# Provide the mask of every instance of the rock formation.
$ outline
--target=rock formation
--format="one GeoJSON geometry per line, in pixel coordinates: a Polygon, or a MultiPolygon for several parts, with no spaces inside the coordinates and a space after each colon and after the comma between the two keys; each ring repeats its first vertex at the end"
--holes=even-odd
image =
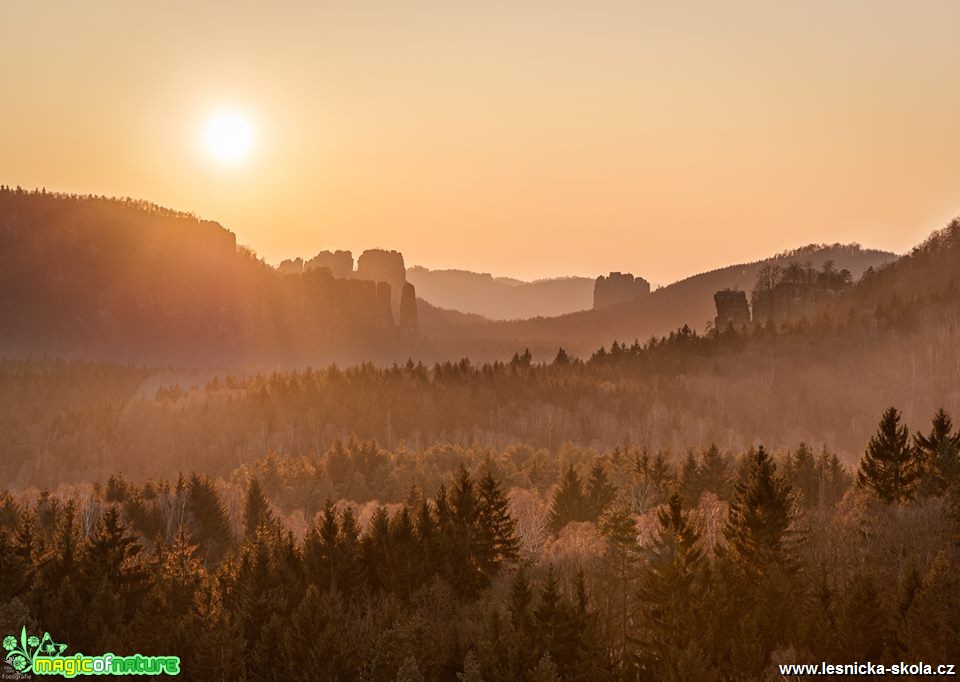
{"type": "Polygon", "coordinates": [[[406,283],[403,287],[400,303],[399,322],[399,328],[403,334],[411,337],[415,337],[419,335],[419,327],[417,303],[414,285],[410,283],[406,283]]]}
{"type": "Polygon", "coordinates": [[[650,283],[641,277],[635,277],[629,273],[611,272],[608,277],[601,276],[596,279],[594,290],[594,297],[593,310],[606,308],[638,299],[650,294],[650,283]]]}
{"type": "Polygon", "coordinates": [[[401,252],[378,249],[371,249],[363,252],[357,260],[357,270],[353,276],[357,279],[389,283],[392,294],[392,305],[395,313],[399,313],[400,301],[406,280],[404,260],[401,252]]]}
{"type": "MultiPolygon", "coordinates": [[[[392,310],[391,291],[391,287],[389,283],[381,281],[376,283],[376,303],[377,317],[383,327],[392,327],[394,323],[394,319],[392,310]]],[[[402,306],[401,308],[401,316],[402,314],[402,306]]]]}
{"type": "Polygon", "coordinates": [[[751,315],[745,291],[726,289],[715,293],[714,298],[717,313],[713,327],[719,331],[723,331],[730,327],[739,329],[750,324],[751,320],[751,315]]]}
{"type": "Polygon", "coordinates": [[[309,270],[323,268],[327,268],[335,278],[342,279],[350,278],[353,274],[354,261],[351,251],[338,250],[333,252],[326,250],[320,252],[313,258],[308,261],[304,264],[304,269],[309,270]]]}
{"type": "Polygon", "coordinates": [[[282,274],[302,274],[304,271],[304,262],[302,258],[298,257],[294,259],[285,259],[278,265],[277,270],[282,274]]]}

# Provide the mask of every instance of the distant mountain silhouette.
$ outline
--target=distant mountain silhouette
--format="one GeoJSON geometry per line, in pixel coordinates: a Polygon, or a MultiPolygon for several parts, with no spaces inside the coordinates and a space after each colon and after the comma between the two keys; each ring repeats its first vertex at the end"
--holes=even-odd
{"type": "Polygon", "coordinates": [[[820,267],[827,261],[833,261],[836,269],[848,269],[856,280],[869,268],[877,268],[896,259],[896,254],[865,248],[858,245],[821,245],[813,244],[759,261],[735,265],[692,276],[656,290],[643,298],[598,310],[588,310],[552,317],[540,317],[523,321],[493,322],[468,328],[457,327],[435,330],[433,335],[456,355],[467,355],[474,348],[497,354],[526,346],[542,353],[555,352],[558,345],[577,353],[588,353],[597,347],[617,340],[630,342],[668,333],[685,324],[702,332],[715,316],[713,297],[716,291],[728,288],[749,291],[753,288],[760,270],[764,265],[779,265],[783,267],[795,262],[820,267]],[[461,346],[454,341],[470,341],[476,344],[461,346]]]}
{"type": "Polygon", "coordinates": [[[594,279],[582,277],[567,277],[536,280],[531,282],[456,269],[433,270],[416,266],[407,269],[407,280],[414,284],[420,297],[436,306],[484,316],[493,320],[525,319],[538,316],[554,316],[591,308],[593,304],[594,279]]]}
{"type": "MultiPolygon", "coordinates": [[[[592,311],[594,279],[568,278],[528,282],[461,271],[406,270],[405,288],[415,284],[417,291],[394,292],[387,282],[334,277],[327,267],[312,269],[290,263],[282,270],[266,265],[219,224],[141,201],[0,189],[0,355],[75,357],[144,363],[289,365],[332,362],[393,362],[407,359],[503,359],[528,346],[537,358],[551,356],[559,345],[576,354],[589,354],[601,345],[665,334],[685,324],[702,331],[714,316],[714,292],[727,288],[751,289],[763,265],[801,263],[819,267],[828,260],[857,278],[868,269],[881,279],[894,255],[853,245],[813,245],[757,262],[733,266],[690,277],[623,304],[592,311]],[[479,311],[508,317],[570,309],[580,311],[508,321],[486,319],[479,311]],[[409,302],[404,316],[390,310],[399,297],[409,302]],[[417,325],[420,331],[399,328],[401,322],[417,325]]],[[[400,284],[404,273],[399,252],[371,251],[364,254],[400,264],[400,268],[380,268],[400,284]]],[[[930,273],[914,273],[909,281],[916,284],[930,273]]]]}
{"type": "Polygon", "coordinates": [[[400,297],[386,282],[334,278],[326,267],[299,274],[282,274],[236,243],[235,235],[218,224],[142,201],[0,189],[0,355],[73,357],[155,363],[215,364],[259,363],[282,364],[399,359],[414,351],[416,331],[398,328],[390,301],[400,297]]]}

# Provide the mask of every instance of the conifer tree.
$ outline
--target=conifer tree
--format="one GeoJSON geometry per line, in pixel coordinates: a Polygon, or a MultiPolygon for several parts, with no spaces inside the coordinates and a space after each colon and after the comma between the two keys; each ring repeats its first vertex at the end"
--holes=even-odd
{"type": "Polygon", "coordinates": [[[489,472],[481,480],[478,492],[479,499],[478,528],[479,541],[478,556],[480,567],[487,578],[491,578],[503,563],[516,560],[519,552],[519,540],[516,534],[516,523],[510,515],[506,496],[500,486],[489,472]]]}
{"type": "Polygon", "coordinates": [[[305,575],[308,584],[316,585],[320,591],[324,591],[336,588],[335,575],[339,557],[338,548],[338,536],[339,532],[336,515],[332,502],[328,500],[320,515],[319,520],[308,529],[303,542],[303,555],[305,575]]]}
{"type": "Polygon", "coordinates": [[[871,439],[861,460],[857,478],[859,487],[870,489],[882,502],[902,504],[910,502],[913,498],[921,470],[916,452],[910,445],[908,428],[900,424],[900,413],[892,406],[883,415],[877,432],[871,439]]]}
{"type": "Polygon", "coordinates": [[[244,537],[249,538],[253,536],[261,525],[272,526],[275,522],[273,514],[257,479],[253,477],[248,486],[244,511],[244,537]]]}
{"type": "Polygon", "coordinates": [[[525,679],[529,669],[536,662],[535,630],[533,610],[533,590],[525,569],[524,564],[520,564],[517,568],[511,581],[509,599],[507,608],[513,633],[511,640],[510,664],[513,679],[525,679]]]}
{"type": "Polygon", "coordinates": [[[941,407],[933,417],[930,434],[926,435],[918,433],[914,436],[914,443],[918,458],[922,467],[922,475],[919,484],[921,494],[929,496],[940,496],[960,479],[960,431],[954,433],[951,418],[941,407]]]}
{"type": "Polygon", "coordinates": [[[608,510],[600,520],[600,531],[607,541],[607,549],[604,559],[613,577],[606,587],[611,600],[616,606],[616,621],[613,626],[618,635],[612,647],[615,658],[622,662],[626,661],[632,654],[630,618],[634,608],[634,588],[638,550],[637,527],[633,517],[625,506],[617,505],[608,510]]]}
{"type": "Polygon", "coordinates": [[[693,502],[699,499],[702,492],[701,483],[700,466],[694,453],[693,450],[689,450],[681,466],[678,483],[679,491],[685,500],[689,500],[693,502]]]}
{"type": "Polygon", "coordinates": [[[597,459],[592,466],[587,485],[587,496],[589,501],[591,521],[598,519],[616,496],[616,489],[611,483],[602,459],[597,459]]]}
{"type": "Polygon", "coordinates": [[[585,521],[590,519],[590,503],[584,492],[582,482],[574,468],[571,464],[567,469],[553,495],[550,509],[548,525],[552,533],[558,533],[566,524],[576,521],[585,521]]]}
{"type": "Polygon", "coordinates": [[[681,496],[675,492],[657,512],[658,526],[657,533],[647,549],[647,561],[641,574],[639,590],[640,600],[647,625],[646,649],[647,667],[658,671],[658,677],[667,677],[676,673],[677,661],[673,660],[695,633],[694,605],[697,601],[694,584],[703,558],[699,545],[699,534],[691,525],[687,513],[683,511],[681,496]]]}
{"type": "Polygon", "coordinates": [[[792,490],[784,478],[777,473],[775,464],[762,446],[747,456],[745,478],[736,484],[734,498],[731,502],[724,533],[733,554],[745,568],[762,571],[764,566],[776,563],[783,565],[791,518],[792,490]]]}
{"type": "Polygon", "coordinates": [[[201,556],[210,564],[217,564],[234,542],[229,520],[211,481],[207,478],[194,474],[187,485],[187,506],[191,522],[190,526],[192,538],[200,548],[201,556]]]}
{"type": "Polygon", "coordinates": [[[700,470],[703,489],[714,493],[722,500],[729,499],[731,492],[731,485],[729,467],[727,462],[717,446],[712,444],[707,450],[703,452],[700,470]]]}

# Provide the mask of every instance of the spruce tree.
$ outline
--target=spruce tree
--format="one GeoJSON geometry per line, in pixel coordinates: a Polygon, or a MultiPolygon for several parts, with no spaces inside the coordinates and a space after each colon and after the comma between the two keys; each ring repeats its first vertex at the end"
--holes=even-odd
{"type": "Polygon", "coordinates": [[[616,489],[611,483],[602,459],[597,459],[592,466],[587,485],[587,494],[589,502],[591,520],[597,520],[616,496],[616,489]]]}
{"type": "Polygon", "coordinates": [[[252,477],[248,486],[244,510],[244,537],[249,538],[253,536],[261,525],[272,526],[275,522],[273,514],[257,479],[252,477]]]}
{"type": "Polygon", "coordinates": [[[548,524],[551,531],[556,534],[568,523],[578,521],[586,521],[590,519],[590,506],[588,498],[584,493],[582,481],[571,464],[567,469],[553,495],[550,510],[548,524]]]}
{"type": "Polygon", "coordinates": [[[200,548],[201,555],[208,564],[217,564],[233,543],[233,535],[227,515],[210,479],[194,474],[187,485],[187,507],[189,511],[191,536],[200,548]]]}
{"type": "Polygon", "coordinates": [[[500,486],[489,472],[481,480],[478,492],[479,501],[478,528],[479,541],[478,558],[481,569],[489,580],[504,562],[515,561],[519,553],[519,540],[516,534],[516,523],[510,515],[506,496],[500,486]]]}
{"type": "Polygon", "coordinates": [[[764,567],[773,563],[784,564],[788,532],[791,522],[792,490],[784,478],[777,473],[775,464],[762,446],[746,457],[744,478],[736,484],[734,498],[731,502],[724,533],[732,553],[743,567],[762,572],[764,567]]]}
{"type": "Polygon", "coordinates": [[[883,502],[901,504],[910,502],[913,498],[921,470],[916,452],[910,445],[908,428],[900,424],[900,413],[891,406],[882,416],[877,433],[871,439],[861,460],[857,478],[859,487],[869,489],[883,502]]]}
{"type": "Polygon", "coordinates": [[[954,433],[951,418],[941,407],[933,417],[930,434],[926,435],[918,433],[914,436],[914,443],[918,458],[923,469],[919,486],[921,494],[929,496],[940,496],[960,479],[960,432],[954,433]]]}
{"type": "Polygon", "coordinates": [[[676,672],[677,662],[672,659],[681,652],[686,642],[693,638],[696,625],[693,612],[696,602],[695,583],[703,558],[699,545],[699,535],[690,522],[687,513],[682,510],[682,497],[676,491],[657,512],[658,524],[657,534],[646,550],[647,560],[640,578],[639,595],[647,627],[646,648],[646,667],[656,671],[661,678],[676,672]]]}

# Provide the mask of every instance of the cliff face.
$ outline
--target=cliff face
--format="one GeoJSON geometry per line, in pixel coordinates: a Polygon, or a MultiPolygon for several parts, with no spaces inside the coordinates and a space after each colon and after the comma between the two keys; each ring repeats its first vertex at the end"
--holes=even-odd
{"type": "Polygon", "coordinates": [[[415,290],[414,285],[410,283],[406,283],[403,287],[400,304],[399,323],[400,331],[405,335],[411,337],[415,337],[419,335],[419,327],[418,310],[415,290]]]}
{"type": "Polygon", "coordinates": [[[378,322],[380,326],[387,327],[393,327],[394,321],[391,299],[391,287],[389,283],[380,281],[376,283],[376,307],[378,322]]]}
{"type": "MultiPolygon", "coordinates": [[[[389,284],[333,276],[330,267],[314,268],[295,258],[274,269],[262,263],[253,253],[237,245],[234,235],[218,224],[142,202],[0,189],[0,351],[1,356],[43,355],[137,362],[228,364],[240,362],[312,362],[381,357],[396,350],[399,339],[389,284]]],[[[353,260],[348,251],[331,254],[338,268],[353,260]]]]}
{"type": "Polygon", "coordinates": [[[750,311],[747,301],[746,292],[727,289],[716,292],[714,297],[717,313],[713,327],[719,331],[723,331],[731,326],[737,329],[749,325],[751,321],[750,311]]]}
{"type": "Polygon", "coordinates": [[[593,310],[606,308],[635,300],[650,295],[650,284],[644,279],[628,273],[612,272],[607,277],[601,276],[596,279],[594,290],[594,297],[593,310]]]}
{"type": "Polygon", "coordinates": [[[313,258],[308,261],[304,264],[304,269],[309,270],[323,268],[327,268],[335,278],[344,279],[351,277],[353,273],[354,263],[351,251],[338,250],[333,252],[324,250],[320,252],[313,258]]]}
{"type": "Polygon", "coordinates": [[[325,285],[345,300],[344,311],[357,323],[374,326],[380,329],[394,329],[398,326],[405,337],[416,337],[419,331],[416,296],[414,286],[406,282],[403,257],[400,252],[377,249],[365,250],[357,260],[357,270],[353,269],[354,261],[350,250],[322,251],[313,258],[304,262],[301,258],[283,261],[277,268],[281,273],[297,275],[320,273],[327,275],[335,283],[325,285]]]}
{"type": "Polygon", "coordinates": [[[363,252],[357,260],[357,269],[354,275],[357,279],[389,283],[392,294],[392,302],[394,311],[398,313],[401,295],[406,282],[404,261],[401,253],[393,250],[371,249],[363,252]]]}

